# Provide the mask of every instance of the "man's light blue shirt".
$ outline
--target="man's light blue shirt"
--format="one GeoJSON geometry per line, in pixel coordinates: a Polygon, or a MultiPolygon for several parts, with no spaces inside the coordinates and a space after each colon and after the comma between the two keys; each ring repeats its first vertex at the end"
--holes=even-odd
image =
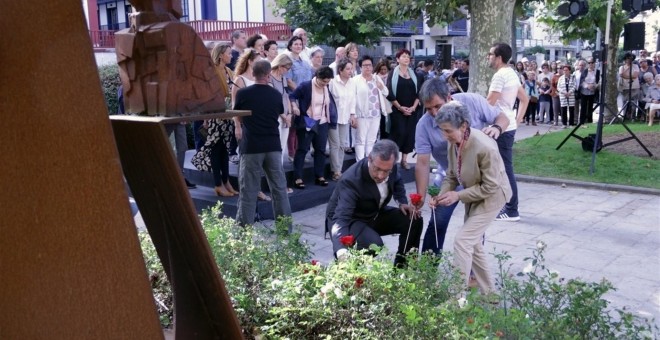
{"type": "MultiPolygon", "coordinates": [[[[448,148],[448,144],[437,124],[435,122],[435,118],[426,112],[418,122],[416,127],[415,142],[415,150],[417,154],[430,154],[438,163],[438,173],[443,174],[448,165],[448,160],[447,156],[448,148]]],[[[493,124],[500,111],[497,107],[489,105],[486,99],[480,95],[473,93],[459,93],[452,95],[452,101],[457,101],[467,108],[471,118],[471,127],[477,129],[481,129],[486,126],[493,124]]],[[[434,183],[438,185],[441,183],[434,183]]]]}

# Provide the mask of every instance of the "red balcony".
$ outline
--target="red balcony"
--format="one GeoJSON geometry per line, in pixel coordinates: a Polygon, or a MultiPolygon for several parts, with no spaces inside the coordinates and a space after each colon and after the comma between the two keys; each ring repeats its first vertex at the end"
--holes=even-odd
{"type": "MultiPolygon", "coordinates": [[[[231,33],[236,30],[244,30],[248,36],[258,33],[267,35],[269,39],[278,40],[288,40],[291,35],[291,29],[287,24],[279,23],[245,22],[208,20],[198,20],[186,22],[195,30],[202,40],[230,41],[231,33]]],[[[94,48],[114,48],[115,44],[114,33],[117,31],[99,30],[90,30],[89,32],[91,41],[94,48]]]]}

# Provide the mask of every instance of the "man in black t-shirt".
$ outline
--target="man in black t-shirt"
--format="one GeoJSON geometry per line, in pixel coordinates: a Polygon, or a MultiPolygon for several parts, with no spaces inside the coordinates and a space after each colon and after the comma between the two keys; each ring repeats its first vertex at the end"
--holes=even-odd
{"type": "Polygon", "coordinates": [[[255,78],[255,84],[239,90],[236,95],[234,110],[250,110],[252,115],[243,117],[234,117],[235,125],[235,134],[240,146],[239,180],[240,196],[236,220],[242,225],[248,225],[254,222],[256,210],[257,195],[260,190],[261,172],[265,173],[272,196],[272,204],[275,217],[284,216],[291,216],[291,209],[287,192],[286,181],[282,165],[282,152],[279,134],[279,120],[280,116],[284,117],[284,110],[281,93],[269,85],[269,77],[271,70],[270,63],[264,59],[253,63],[253,74],[255,78]]]}
{"type": "Polygon", "coordinates": [[[453,74],[451,78],[455,80],[460,86],[462,90],[458,90],[455,92],[467,92],[469,84],[469,61],[470,60],[466,59],[461,62],[461,68],[457,69],[453,74]]]}

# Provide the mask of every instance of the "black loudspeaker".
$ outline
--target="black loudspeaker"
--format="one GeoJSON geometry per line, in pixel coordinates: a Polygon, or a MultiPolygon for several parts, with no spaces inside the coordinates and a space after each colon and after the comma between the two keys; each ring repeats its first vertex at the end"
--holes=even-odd
{"type": "Polygon", "coordinates": [[[632,22],[624,25],[624,50],[628,51],[639,50],[644,49],[645,39],[645,22],[632,22]]]}
{"type": "Polygon", "coordinates": [[[452,69],[451,60],[451,53],[452,45],[448,44],[436,44],[436,67],[440,67],[442,69],[452,69]]]}

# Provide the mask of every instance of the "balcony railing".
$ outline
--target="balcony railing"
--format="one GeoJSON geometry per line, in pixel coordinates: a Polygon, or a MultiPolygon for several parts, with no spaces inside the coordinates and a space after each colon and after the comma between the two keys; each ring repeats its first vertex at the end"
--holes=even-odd
{"type": "MultiPolygon", "coordinates": [[[[288,40],[291,36],[291,29],[287,24],[279,23],[246,22],[228,21],[203,20],[185,22],[195,30],[202,40],[230,41],[231,33],[236,30],[244,30],[248,36],[256,34],[265,34],[269,39],[278,40],[288,40]]],[[[114,34],[117,30],[90,30],[89,32],[93,47],[98,48],[115,48],[115,43],[114,34]]]]}

